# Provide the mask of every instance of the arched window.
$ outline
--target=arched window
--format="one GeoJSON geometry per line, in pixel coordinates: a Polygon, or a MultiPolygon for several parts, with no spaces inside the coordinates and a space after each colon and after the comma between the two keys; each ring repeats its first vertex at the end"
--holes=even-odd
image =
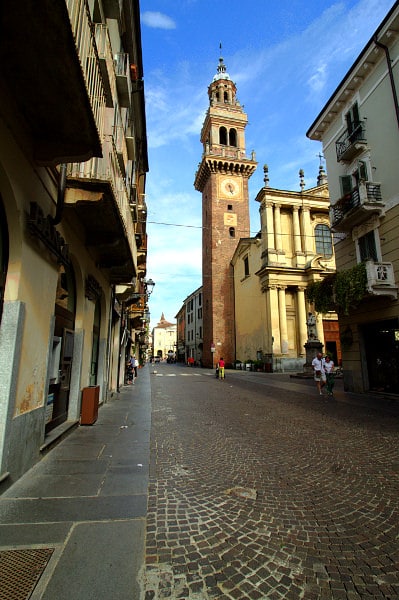
{"type": "Polygon", "coordinates": [[[234,227],[230,227],[229,230],[229,234],[231,238],[235,238],[235,229],[234,227]]]}
{"type": "Polygon", "coordinates": [[[220,127],[219,132],[219,143],[222,145],[227,145],[227,129],[224,127],[220,127]]]}
{"type": "Polygon", "coordinates": [[[224,93],[224,103],[227,103],[228,101],[228,94],[226,90],[224,93]]]}
{"type": "Polygon", "coordinates": [[[237,133],[235,129],[234,128],[229,130],[229,145],[235,147],[237,146],[237,133]]]}
{"type": "Polygon", "coordinates": [[[315,226],[315,233],[316,253],[322,255],[326,258],[331,258],[333,254],[332,243],[332,238],[330,228],[326,225],[320,224],[315,226]]]}

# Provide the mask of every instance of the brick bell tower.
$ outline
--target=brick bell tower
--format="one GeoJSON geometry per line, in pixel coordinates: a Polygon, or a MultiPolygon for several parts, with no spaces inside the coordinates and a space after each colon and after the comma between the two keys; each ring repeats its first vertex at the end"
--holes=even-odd
{"type": "Polygon", "coordinates": [[[195,177],[194,188],[202,193],[202,251],[203,261],[202,268],[203,290],[203,347],[202,358],[204,366],[213,367],[221,356],[229,366],[235,359],[234,302],[232,272],[230,262],[240,238],[249,237],[250,231],[248,181],[257,166],[253,152],[251,158],[246,158],[245,141],[245,128],[247,124],[247,116],[236,97],[236,86],[227,72],[223,57],[220,57],[217,72],[208,88],[209,104],[201,132],[201,141],[203,148],[202,159],[195,177]]]}

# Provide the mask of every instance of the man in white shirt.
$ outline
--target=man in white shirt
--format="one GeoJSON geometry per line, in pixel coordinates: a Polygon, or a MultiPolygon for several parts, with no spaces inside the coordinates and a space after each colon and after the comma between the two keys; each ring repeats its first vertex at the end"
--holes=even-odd
{"type": "Polygon", "coordinates": [[[324,367],[324,362],[321,354],[319,351],[312,361],[312,365],[314,373],[314,379],[316,382],[318,391],[320,395],[323,395],[322,389],[326,382],[326,377],[324,367]]]}

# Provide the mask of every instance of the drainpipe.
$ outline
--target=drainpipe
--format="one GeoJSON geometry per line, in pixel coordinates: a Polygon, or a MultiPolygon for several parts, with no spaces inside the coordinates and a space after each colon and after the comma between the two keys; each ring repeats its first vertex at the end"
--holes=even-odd
{"type": "Polygon", "coordinates": [[[389,75],[391,84],[392,92],[394,103],[396,116],[399,128],[399,111],[398,100],[396,90],[395,83],[393,75],[392,66],[388,47],[377,40],[377,36],[374,36],[374,41],[376,45],[385,51],[389,75]]]}
{"type": "Polygon", "coordinates": [[[56,211],[55,217],[52,218],[53,225],[57,225],[61,222],[64,204],[65,193],[66,185],[66,173],[67,165],[64,163],[60,165],[60,176],[58,186],[57,200],[56,211]]]}

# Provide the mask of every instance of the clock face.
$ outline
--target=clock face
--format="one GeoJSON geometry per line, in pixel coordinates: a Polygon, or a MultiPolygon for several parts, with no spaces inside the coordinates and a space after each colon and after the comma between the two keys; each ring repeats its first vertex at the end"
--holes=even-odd
{"type": "Polygon", "coordinates": [[[240,186],[237,180],[233,178],[224,178],[221,182],[221,190],[224,196],[229,197],[235,197],[239,194],[240,188],[240,186]]]}

